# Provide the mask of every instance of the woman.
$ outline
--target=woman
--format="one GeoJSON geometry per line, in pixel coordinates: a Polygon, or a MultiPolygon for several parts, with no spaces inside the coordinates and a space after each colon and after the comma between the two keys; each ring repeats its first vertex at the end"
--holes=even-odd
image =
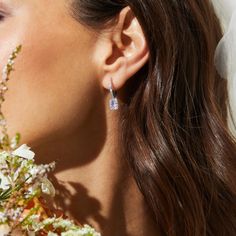
{"type": "Polygon", "coordinates": [[[215,49],[222,35],[219,23],[210,1],[133,0],[49,0],[33,1],[1,0],[0,50],[1,56],[6,59],[15,45],[22,44],[23,48],[15,66],[16,70],[10,81],[4,109],[9,126],[11,136],[17,132],[23,133],[22,142],[27,143],[35,150],[40,163],[56,160],[57,164],[54,182],[58,182],[58,193],[55,201],[68,215],[82,223],[89,223],[104,235],[171,235],[236,235],[236,144],[227,124],[228,95],[227,90],[227,81],[217,75],[213,62],[215,49]]]}

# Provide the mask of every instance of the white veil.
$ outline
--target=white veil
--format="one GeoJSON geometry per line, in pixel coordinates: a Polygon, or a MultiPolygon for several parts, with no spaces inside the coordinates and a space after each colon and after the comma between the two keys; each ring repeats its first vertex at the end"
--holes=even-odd
{"type": "Polygon", "coordinates": [[[212,0],[215,10],[222,25],[224,32],[224,36],[219,43],[216,50],[215,57],[215,64],[218,71],[220,75],[224,78],[229,80],[228,87],[230,99],[230,104],[232,111],[233,120],[229,118],[229,125],[236,138],[236,128],[234,123],[236,122],[236,0],[212,0]]]}

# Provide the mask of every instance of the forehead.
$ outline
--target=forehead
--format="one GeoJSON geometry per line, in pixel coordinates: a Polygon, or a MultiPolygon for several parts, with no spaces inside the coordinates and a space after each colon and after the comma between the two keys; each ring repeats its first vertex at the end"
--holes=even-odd
{"type": "Polygon", "coordinates": [[[70,4],[71,0],[70,1],[68,0],[0,0],[0,7],[4,9],[4,8],[7,9],[27,9],[35,13],[36,12],[41,12],[45,15],[49,15],[56,12],[60,14],[60,12],[63,13],[67,12],[68,14],[68,9],[70,9],[70,4]]]}
{"type": "MultiPolygon", "coordinates": [[[[5,4],[7,5],[10,4],[8,5],[12,4],[17,5],[22,3],[26,1],[24,0],[0,0],[0,5],[5,5],[5,4]]],[[[35,0],[31,0],[29,1],[33,1],[35,0]]]]}
{"type": "MultiPolygon", "coordinates": [[[[0,7],[5,8],[3,7],[10,8],[14,8],[18,7],[24,3],[24,2],[28,2],[24,0],[0,0],[0,7]]],[[[29,2],[33,2],[35,0],[28,0],[29,2]]]]}
{"type": "Polygon", "coordinates": [[[0,5],[8,4],[11,5],[29,4],[45,5],[43,6],[46,7],[47,7],[47,5],[52,3],[53,4],[55,5],[60,4],[58,5],[67,3],[67,4],[71,1],[63,0],[0,0],[0,5]]]}

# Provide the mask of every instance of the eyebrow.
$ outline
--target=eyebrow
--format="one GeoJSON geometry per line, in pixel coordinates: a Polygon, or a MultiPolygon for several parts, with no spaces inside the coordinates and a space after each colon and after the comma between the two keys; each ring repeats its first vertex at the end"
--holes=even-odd
{"type": "MultiPolygon", "coordinates": [[[[1,0],[0,1],[0,8],[1,8],[7,11],[8,10],[10,10],[14,7],[15,1],[9,0],[3,0],[5,1],[1,0]]],[[[18,0],[17,2],[19,2],[18,0]]]]}
{"type": "Polygon", "coordinates": [[[5,8],[7,8],[7,3],[4,3],[4,2],[0,0],[0,7],[5,8]]]}
{"type": "Polygon", "coordinates": [[[0,0],[0,7],[2,5],[6,6],[5,5],[15,4],[21,2],[17,0],[18,1],[12,0],[0,0]]]}

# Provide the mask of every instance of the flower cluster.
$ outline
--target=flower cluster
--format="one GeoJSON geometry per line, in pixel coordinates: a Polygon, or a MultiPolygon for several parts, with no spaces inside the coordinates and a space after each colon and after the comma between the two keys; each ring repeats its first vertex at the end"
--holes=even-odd
{"type": "Polygon", "coordinates": [[[20,134],[16,134],[11,140],[9,137],[7,131],[6,121],[1,109],[2,104],[4,101],[4,94],[8,89],[6,84],[9,79],[9,75],[13,69],[14,61],[21,49],[19,45],[13,52],[10,57],[7,64],[3,70],[2,80],[0,83],[0,126],[1,130],[0,143],[0,235],[20,235],[31,236],[44,235],[55,236],[59,235],[66,236],[101,236],[93,228],[88,225],[80,225],[76,224],[65,216],[60,210],[52,210],[47,207],[46,197],[54,198],[55,194],[55,190],[53,185],[48,178],[48,173],[54,170],[55,166],[55,162],[49,164],[39,165],[35,164],[35,154],[26,144],[20,145],[20,134]]]}

